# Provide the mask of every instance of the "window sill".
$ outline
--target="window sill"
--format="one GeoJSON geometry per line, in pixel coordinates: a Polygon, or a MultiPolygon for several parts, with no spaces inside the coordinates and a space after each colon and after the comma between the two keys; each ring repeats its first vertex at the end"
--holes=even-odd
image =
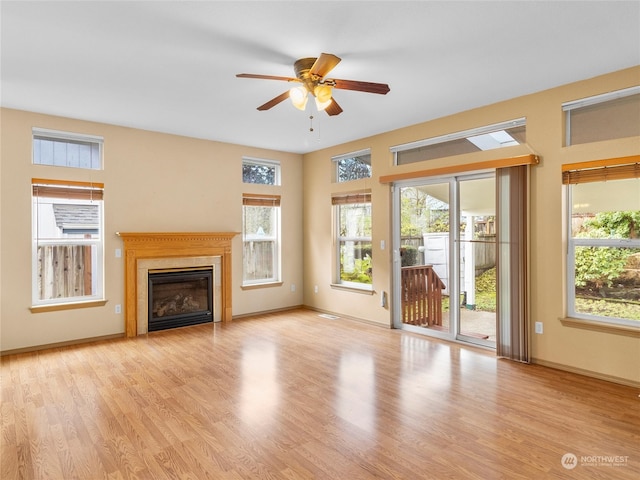
{"type": "Polygon", "coordinates": [[[330,287],[333,289],[346,291],[368,295],[372,295],[375,293],[372,287],[366,288],[367,287],[362,287],[348,286],[340,284],[330,284],[330,287]]]}
{"type": "Polygon", "coordinates": [[[559,319],[563,326],[583,329],[632,337],[640,337],[640,321],[638,327],[618,324],[614,324],[593,320],[589,320],[566,317],[559,319]]]}
{"type": "Polygon", "coordinates": [[[54,304],[31,306],[30,309],[31,313],[41,313],[55,311],[67,310],[85,308],[100,307],[106,305],[107,300],[94,300],[92,301],[74,302],[54,304]]]}
{"type": "Polygon", "coordinates": [[[241,289],[244,290],[249,290],[274,287],[279,287],[283,285],[283,282],[270,282],[268,283],[251,284],[245,285],[241,285],[241,289]]]}

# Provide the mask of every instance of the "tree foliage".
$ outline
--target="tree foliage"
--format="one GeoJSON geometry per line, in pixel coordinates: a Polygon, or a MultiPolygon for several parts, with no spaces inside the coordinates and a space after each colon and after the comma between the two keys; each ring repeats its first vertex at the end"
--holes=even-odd
{"type": "Polygon", "coordinates": [[[406,187],[401,190],[401,236],[406,237],[419,236],[424,233],[443,232],[449,232],[449,205],[433,197],[414,187],[406,187]]]}
{"type": "Polygon", "coordinates": [[[360,156],[342,159],[337,162],[337,177],[339,182],[344,182],[364,178],[371,178],[371,164],[370,155],[363,155],[365,156],[360,156]]]}
{"type": "MultiPolygon", "coordinates": [[[[637,252],[636,249],[609,247],[592,247],[578,246],[575,252],[575,280],[576,286],[583,287],[592,284],[595,288],[610,287],[615,279],[619,277],[624,269],[629,256],[637,252]]],[[[640,222],[640,211],[621,211],[617,212],[601,212],[586,220],[575,236],[579,238],[638,238],[640,222]]]]}
{"type": "Polygon", "coordinates": [[[617,211],[613,212],[601,212],[585,222],[582,230],[577,236],[593,238],[622,238],[635,239],[640,238],[640,211],[617,211]]]}
{"type": "Polygon", "coordinates": [[[274,185],[275,183],[276,168],[274,166],[248,163],[243,163],[243,183],[263,184],[268,185],[274,185]]]}

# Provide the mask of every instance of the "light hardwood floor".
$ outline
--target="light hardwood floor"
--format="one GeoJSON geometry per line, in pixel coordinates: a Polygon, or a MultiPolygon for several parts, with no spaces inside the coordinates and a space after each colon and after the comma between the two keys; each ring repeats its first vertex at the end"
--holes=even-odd
{"type": "Polygon", "coordinates": [[[640,401],[636,389],[542,367],[497,360],[492,352],[456,345],[397,330],[390,330],[342,319],[327,320],[305,309],[219,324],[209,324],[159,332],[131,339],[120,339],[1,357],[1,479],[343,479],[520,479],[566,478],[640,479],[640,401]],[[567,452],[576,455],[576,468],[566,469],[560,461],[567,452]]]}

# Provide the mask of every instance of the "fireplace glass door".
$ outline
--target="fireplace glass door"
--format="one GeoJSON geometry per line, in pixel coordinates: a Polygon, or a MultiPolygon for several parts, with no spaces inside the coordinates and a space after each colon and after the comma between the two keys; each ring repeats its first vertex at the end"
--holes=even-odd
{"type": "Polygon", "coordinates": [[[149,325],[148,330],[153,331],[191,325],[213,321],[213,314],[212,269],[185,270],[156,271],[150,270],[148,275],[149,281],[148,291],[149,307],[149,325]]]}

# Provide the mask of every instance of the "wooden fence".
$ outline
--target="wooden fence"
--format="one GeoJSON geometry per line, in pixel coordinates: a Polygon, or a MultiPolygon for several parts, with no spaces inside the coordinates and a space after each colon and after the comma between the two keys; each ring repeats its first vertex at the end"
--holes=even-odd
{"type": "Polygon", "coordinates": [[[244,242],[243,250],[244,274],[244,280],[254,280],[271,279],[274,275],[274,260],[275,242],[272,240],[252,240],[244,242]]]}
{"type": "Polygon", "coordinates": [[[92,247],[84,245],[39,245],[38,250],[38,287],[40,299],[50,299],[92,295],[91,256],[92,247]]]}

